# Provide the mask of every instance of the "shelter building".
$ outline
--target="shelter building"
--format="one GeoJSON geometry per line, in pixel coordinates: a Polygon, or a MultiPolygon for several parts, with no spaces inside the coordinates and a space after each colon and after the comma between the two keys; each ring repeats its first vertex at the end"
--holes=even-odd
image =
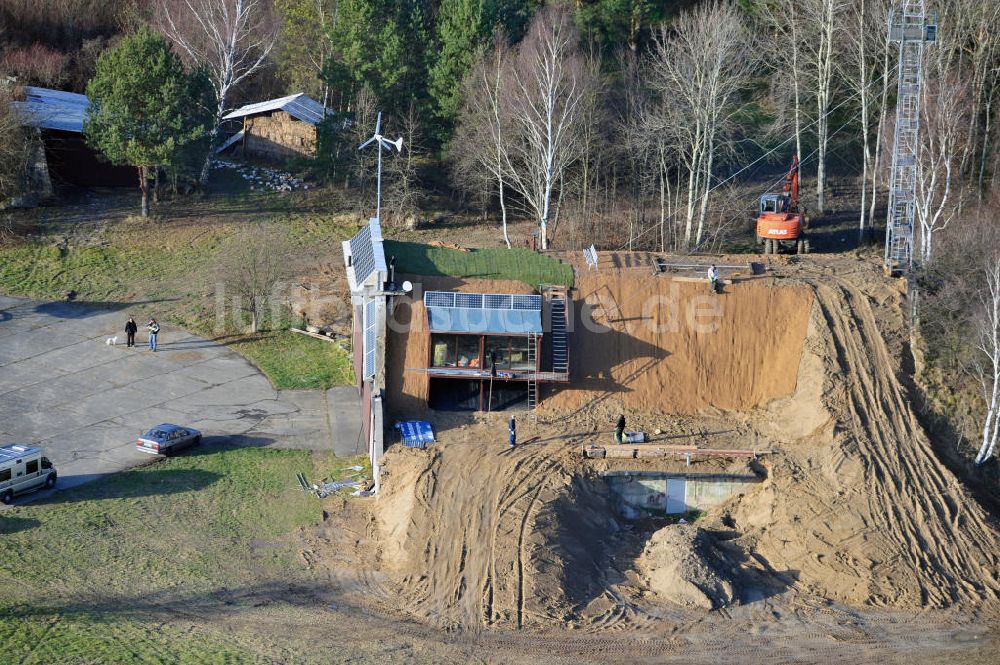
{"type": "Polygon", "coordinates": [[[53,186],[67,185],[78,186],[135,186],[138,176],[135,168],[112,165],[84,141],[83,128],[90,102],[85,95],[39,87],[27,86],[15,89],[12,105],[24,124],[37,128],[42,148],[36,158],[32,175],[34,191],[44,197],[52,194],[53,186]]]}
{"type": "Polygon", "coordinates": [[[316,152],[317,126],[330,112],[324,106],[303,93],[246,105],[228,114],[222,119],[242,122],[242,127],[218,148],[218,154],[231,149],[241,155],[273,160],[283,160],[294,157],[311,156],[316,152]]]}
{"type": "MultiPolygon", "coordinates": [[[[358,384],[362,425],[362,440],[366,440],[378,491],[379,465],[385,447],[386,411],[405,412],[408,406],[455,409],[500,410],[516,405],[534,408],[539,399],[541,385],[570,382],[567,289],[561,286],[539,285],[540,293],[480,293],[464,291],[423,290],[423,284],[395,283],[394,257],[387,262],[379,219],[373,218],[342,246],[353,311],[353,362],[358,384]],[[399,388],[405,383],[414,387],[414,391],[399,388]]],[[[432,286],[438,278],[424,277],[432,286]]],[[[516,288],[530,290],[521,283],[516,288]]]]}
{"type": "MultiPolygon", "coordinates": [[[[526,400],[530,409],[537,405],[539,384],[569,382],[569,375],[565,288],[549,286],[543,295],[426,291],[422,297],[427,319],[425,335],[429,335],[428,351],[425,366],[405,369],[424,372],[429,376],[428,405],[479,410],[503,409],[505,405],[526,400]],[[543,317],[543,306],[548,303],[548,317],[543,317]],[[547,319],[548,325],[543,327],[543,318],[547,319]]],[[[415,336],[421,331],[410,331],[415,336]]]]}

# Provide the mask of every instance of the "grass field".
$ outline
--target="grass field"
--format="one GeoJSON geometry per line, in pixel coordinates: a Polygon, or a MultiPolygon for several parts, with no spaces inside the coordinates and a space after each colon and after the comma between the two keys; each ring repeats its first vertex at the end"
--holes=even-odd
{"type": "Polygon", "coordinates": [[[229,344],[256,365],[270,380],[275,387],[281,389],[313,388],[326,389],[336,385],[351,385],[354,381],[353,368],[349,351],[338,343],[326,342],[287,331],[280,331],[245,338],[229,344]]]}
{"type": "Polygon", "coordinates": [[[433,276],[447,276],[521,281],[536,289],[541,284],[573,286],[574,275],[571,267],[557,260],[526,249],[484,249],[465,251],[430,246],[424,244],[385,240],[384,247],[386,256],[397,256],[396,269],[401,272],[433,276]]]}
{"type": "Polygon", "coordinates": [[[262,661],[248,646],[214,632],[211,627],[181,630],[164,619],[204,606],[241,606],[252,593],[286,592],[289,587],[310,581],[308,570],[297,562],[295,549],[280,536],[320,521],[320,500],[301,491],[294,477],[299,470],[311,478],[342,477],[346,466],[366,463],[364,458],[333,458],[296,451],[206,446],[187,454],[114,475],[77,489],[57,493],[53,498],[13,508],[0,514],[0,661],[14,663],[221,663],[262,661]]]}
{"type": "MultiPolygon", "coordinates": [[[[85,232],[80,231],[75,242],[60,232],[42,233],[29,240],[0,246],[0,293],[46,300],[62,300],[72,291],[76,301],[86,303],[136,303],[134,316],[149,316],[181,326],[207,337],[218,336],[212,295],[217,279],[214,266],[223,241],[234,230],[235,224],[178,223],[130,218],[94,226],[85,232]]],[[[248,338],[232,328],[222,340],[247,340],[231,345],[265,372],[277,388],[322,388],[353,382],[349,349],[285,332],[274,332],[248,338]]],[[[334,245],[339,238],[346,237],[356,229],[342,219],[331,215],[284,215],[278,220],[288,231],[299,251],[334,245]]],[[[287,320],[278,323],[285,329],[287,320]]]]}

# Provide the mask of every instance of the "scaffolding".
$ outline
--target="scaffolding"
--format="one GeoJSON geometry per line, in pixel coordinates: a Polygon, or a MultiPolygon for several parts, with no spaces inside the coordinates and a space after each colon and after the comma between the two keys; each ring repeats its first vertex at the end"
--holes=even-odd
{"type": "Polygon", "coordinates": [[[936,41],[937,23],[935,16],[928,21],[923,0],[903,0],[901,8],[890,10],[888,23],[889,39],[899,43],[897,103],[887,216],[885,263],[887,270],[896,274],[908,273],[912,266],[916,215],[916,189],[919,143],[921,87],[923,79],[923,53],[925,43],[936,41]]]}

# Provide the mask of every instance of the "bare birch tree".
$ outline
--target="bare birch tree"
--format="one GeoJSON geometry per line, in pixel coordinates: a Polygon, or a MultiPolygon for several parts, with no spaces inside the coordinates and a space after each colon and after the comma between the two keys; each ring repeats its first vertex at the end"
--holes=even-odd
{"type": "Polygon", "coordinates": [[[802,10],[803,26],[808,28],[803,37],[803,61],[808,85],[815,102],[815,129],[817,144],[817,167],[816,202],[817,211],[822,214],[825,208],[827,158],[829,139],[829,119],[831,104],[837,92],[837,82],[835,62],[842,39],[838,28],[843,20],[844,0],[798,0],[802,10]]]}
{"type": "Polygon", "coordinates": [[[978,364],[979,376],[986,405],[982,430],[981,446],[975,459],[975,464],[982,464],[993,456],[1000,433],[1000,256],[994,255],[988,259],[985,268],[985,289],[980,289],[982,304],[982,316],[980,323],[978,351],[981,355],[981,360],[978,364]]]}
{"type": "Polygon", "coordinates": [[[577,157],[581,108],[589,82],[588,71],[579,50],[579,36],[569,8],[559,3],[547,6],[536,15],[525,38],[518,47],[511,71],[511,86],[503,93],[514,133],[504,153],[505,176],[512,188],[520,194],[526,207],[539,222],[539,249],[548,249],[548,228],[566,169],[577,157]]]}
{"type": "Polygon", "coordinates": [[[508,231],[508,219],[505,195],[505,177],[510,126],[504,106],[503,93],[509,75],[509,49],[504,35],[499,31],[494,37],[492,48],[485,52],[465,83],[465,92],[450,156],[454,164],[453,177],[458,183],[467,188],[481,180],[493,181],[499,200],[503,240],[507,247],[511,247],[508,231]]]}
{"type": "Polygon", "coordinates": [[[383,178],[383,209],[388,209],[392,217],[407,224],[415,224],[424,192],[420,187],[417,170],[417,159],[425,150],[423,138],[423,124],[416,104],[412,99],[406,111],[400,118],[390,118],[387,125],[390,129],[385,133],[401,135],[403,141],[401,154],[382,164],[388,178],[383,178]]]}
{"type": "Polygon", "coordinates": [[[920,144],[917,157],[916,200],[916,215],[919,226],[919,257],[926,263],[932,258],[935,234],[947,228],[958,213],[964,188],[959,171],[962,155],[969,139],[968,110],[968,88],[953,75],[943,72],[940,77],[930,77],[922,88],[920,144]]]}
{"type": "Polygon", "coordinates": [[[678,16],[669,29],[663,28],[655,35],[650,72],[651,85],[659,93],[661,104],[646,123],[652,129],[674,134],[679,148],[679,155],[687,172],[687,201],[685,215],[684,247],[700,244],[703,236],[715,159],[730,128],[730,115],[741,91],[746,85],[758,62],[751,35],[735,6],[726,3],[702,4],[678,16]]]}
{"type": "Polygon", "coordinates": [[[177,0],[162,5],[162,30],[188,59],[197,66],[205,67],[209,73],[216,99],[215,117],[210,134],[208,151],[199,179],[202,185],[207,183],[211,159],[215,148],[222,119],[228,109],[231,92],[248,77],[263,67],[276,42],[277,32],[269,22],[266,0],[177,0]]]}
{"type": "Polygon", "coordinates": [[[803,18],[799,0],[771,0],[764,5],[763,17],[765,25],[770,27],[780,47],[768,55],[775,60],[770,63],[775,69],[776,86],[775,91],[779,96],[790,95],[792,106],[792,122],[797,156],[803,157],[802,133],[806,115],[803,108],[803,86],[804,82],[802,34],[807,30],[802,24],[803,18]]]}
{"type": "Polygon", "coordinates": [[[868,208],[868,180],[872,180],[873,184],[871,205],[874,206],[877,161],[880,150],[881,130],[885,110],[889,81],[889,45],[885,19],[888,15],[891,0],[853,0],[846,13],[851,28],[846,31],[846,53],[841,63],[844,82],[858,99],[860,130],[862,142],[862,168],[859,225],[859,241],[863,239],[866,229],[871,223],[868,208]],[[876,84],[881,80],[881,90],[876,84]]]}

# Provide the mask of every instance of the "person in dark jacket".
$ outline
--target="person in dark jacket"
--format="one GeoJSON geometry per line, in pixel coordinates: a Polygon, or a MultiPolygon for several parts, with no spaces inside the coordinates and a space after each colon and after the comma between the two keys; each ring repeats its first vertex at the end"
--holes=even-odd
{"type": "Polygon", "coordinates": [[[623,414],[619,416],[614,434],[615,443],[620,444],[624,442],[624,434],[626,423],[625,417],[623,414]]]}
{"type": "Polygon", "coordinates": [[[514,417],[512,416],[509,422],[509,447],[512,449],[516,447],[516,422],[514,417]]]}
{"type": "Polygon", "coordinates": [[[125,329],[127,340],[127,347],[135,347],[135,335],[137,331],[137,325],[133,317],[130,316],[126,324],[125,329]]]}

